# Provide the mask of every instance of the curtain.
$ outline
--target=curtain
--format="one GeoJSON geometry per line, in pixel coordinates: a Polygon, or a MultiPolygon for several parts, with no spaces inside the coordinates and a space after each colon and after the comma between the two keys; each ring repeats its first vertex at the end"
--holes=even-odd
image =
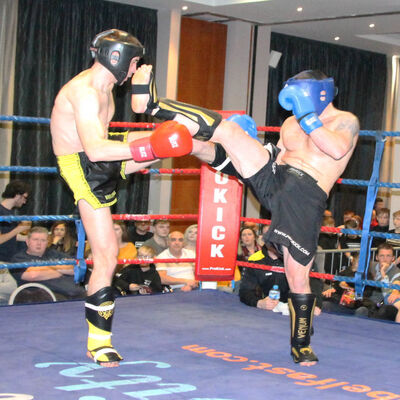
{"type": "MultiPolygon", "coordinates": [[[[18,7],[18,0],[3,0],[0,4],[0,55],[1,53],[0,62],[0,115],[13,115],[14,80],[15,49],[16,47],[16,34],[18,7]]],[[[0,122],[0,165],[7,166],[10,162],[12,135],[12,122],[0,122]]],[[[9,172],[0,173],[0,193],[2,193],[9,180],[9,172]]]]}
{"type": "MultiPolygon", "coordinates": [[[[145,62],[154,65],[156,57],[157,21],[157,11],[101,0],[20,0],[18,16],[16,60],[14,113],[18,115],[49,118],[55,97],[61,87],[75,75],[91,66],[92,62],[89,50],[90,43],[97,33],[112,28],[128,31],[139,39],[146,48],[145,62]]],[[[56,161],[52,151],[49,126],[36,124],[15,124],[13,133],[11,165],[48,166],[56,166],[56,161]]],[[[31,198],[23,211],[28,214],[67,214],[76,213],[72,194],[58,175],[42,174],[30,175],[33,188],[31,198]]],[[[147,213],[149,177],[136,173],[120,184],[118,204],[114,207],[113,212],[136,213],[147,213]]],[[[130,84],[115,89],[116,112],[113,120],[124,121],[139,121],[139,117],[134,115],[130,108],[130,84]]]]}
{"type": "MultiPolygon", "coordinates": [[[[277,69],[270,68],[269,74],[268,97],[266,125],[280,126],[290,114],[280,106],[277,100],[279,92],[287,79],[303,70],[312,69],[318,69],[335,79],[335,84],[338,88],[338,94],[333,103],[337,108],[354,113],[360,119],[360,129],[365,130],[381,130],[383,126],[383,117],[385,96],[387,63],[385,55],[332,44],[294,37],[281,34],[271,33],[271,49],[283,53],[277,69]]],[[[331,192],[328,202],[328,208],[333,212],[335,219],[338,224],[342,222],[343,210],[350,209],[363,216],[365,207],[366,191],[365,187],[341,185],[335,185],[331,192]]],[[[355,151],[346,169],[342,175],[343,178],[369,180],[371,174],[375,147],[375,139],[367,137],[360,137],[355,151]]]]}

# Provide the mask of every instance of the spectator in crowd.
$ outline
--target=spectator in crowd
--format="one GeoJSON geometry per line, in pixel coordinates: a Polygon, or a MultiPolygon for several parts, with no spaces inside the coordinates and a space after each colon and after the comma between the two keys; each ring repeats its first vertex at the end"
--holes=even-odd
{"type": "MultiPolygon", "coordinates": [[[[240,301],[247,305],[267,310],[272,310],[278,305],[279,301],[286,303],[289,291],[287,280],[284,273],[270,271],[254,268],[246,267],[242,269],[242,278],[239,291],[239,295],[240,301]],[[280,292],[280,300],[275,300],[268,297],[269,292],[274,285],[278,285],[280,292]]],[[[262,249],[253,254],[249,257],[248,261],[252,263],[273,266],[283,267],[283,262],[278,256],[273,248],[264,245],[262,249]]]]}
{"type": "Polygon", "coordinates": [[[168,220],[154,220],[153,224],[153,228],[154,232],[152,237],[144,242],[143,245],[149,246],[153,248],[155,252],[156,256],[157,256],[163,251],[167,249],[168,247],[167,241],[170,230],[170,224],[168,220]]]}
{"type": "Polygon", "coordinates": [[[128,233],[129,239],[135,246],[137,250],[142,246],[144,242],[152,238],[154,234],[150,231],[150,227],[151,223],[149,220],[142,220],[140,221],[134,221],[134,225],[133,230],[131,226],[128,230],[128,233]]]}
{"type": "MultiPolygon", "coordinates": [[[[30,229],[31,225],[31,221],[23,221],[19,223],[2,221],[0,224],[0,261],[6,262],[11,260],[12,256],[19,250],[17,241],[26,241],[26,236],[20,234],[30,229]]],[[[24,206],[29,196],[30,190],[30,186],[25,182],[18,180],[14,180],[9,183],[2,194],[3,200],[0,204],[0,216],[15,216],[15,210],[24,206]]]]}
{"type": "MultiPolygon", "coordinates": [[[[132,264],[126,266],[114,280],[113,286],[117,289],[118,294],[124,295],[131,294],[150,294],[160,292],[162,292],[162,286],[160,277],[153,263],[145,263],[140,265],[132,264]]],[[[148,260],[154,258],[155,254],[153,249],[148,246],[141,246],[138,250],[138,259],[143,260],[148,260]]]]}
{"type": "MultiPolygon", "coordinates": [[[[392,214],[393,219],[392,219],[394,227],[394,229],[389,230],[388,233],[399,234],[400,234],[400,209],[392,214]]],[[[387,239],[387,242],[393,246],[396,247],[400,246],[400,239],[390,238],[391,239],[387,239]]]]}
{"type": "Polygon", "coordinates": [[[186,228],[185,232],[184,233],[184,248],[187,249],[191,250],[196,254],[197,233],[198,224],[193,224],[186,228]]]}
{"type": "Polygon", "coordinates": [[[257,252],[261,249],[257,241],[258,237],[257,233],[251,228],[243,227],[240,232],[240,239],[238,255],[238,260],[243,261],[247,261],[249,257],[253,254],[257,252]]]}
{"type": "Polygon", "coordinates": [[[76,242],[75,238],[71,234],[68,226],[65,221],[55,221],[51,227],[49,236],[48,241],[48,247],[55,250],[65,253],[73,257],[77,256],[76,255],[77,249],[76,242]]]}
{"type": "MultiPolygon", "coordinates": [[[[362,301],[355,299],[355,294],[354,283],[349,283],[342,281],[331,281],[331,287],[322,292],[323,299],[324,299],[322,307],[323,311],[331,312],[335,312],[347,314],[354,314],[356,309],[363,305],[362,301]]],[[[353,253],[350,265],[345,267],[342,271],[338,273],[339,276],[348,277],[354,277],[358,267],[359,259],[359,253],[353,253]]],[[[372,291],[370,287],[366,287],[364,291],[364,298],[367,298],[371,295],[372,291]]],[[[369,274],[368,279],[372,279],[372,275],[369,274]]]]}
{"type": "Polygon", "coordinates": [[[242,224],[241,228],[249,228],[256,232],[258,232],[259,228],[258,224],[256,222],[248,221],[244,221],[242,224]]]}
{"type": "MultiPolygon", "coordinates": [[[[360,235],[356,234],[343,234],[339,239],[339,249],[359,249],[360,247],[361,239],[360,235]]],[[[362,220],[360,216],[355,215],[345,222],[344,229],[355,230],[362,230],[362,220]]],[[[349,265],[350,263],[351,252],[344,252],[344,260],[341,265],[349,265]]]]}
{"type": "Polygon", "coordinates": [[[356,215],[356,213],[352,210],[346,209],[348,210],[344,210],[343,215],[343,223],[341,225],[337,226],[337,228],[342,229],[345,227],[345,223],[356,215]]]}
{"type": "MultiPolygon", "coordinates": [[[[363,307],[360,307],[357,311],[357,315],[367,315],[374,318],[393,320],[400,323],[400,293],[398,290],[384,287],[372,290],[374,291],[369,298],[369,301],[363,303],[363,307]]],[[[390,284],[400,284],[400,268],[397,267],[395,263],[395,256],[393,246],[387,243],[383,243],[378,246],[376,258],[378,262],[372,269],[372,273],[375,281],[390,284]]]]}
{"type": "MultiPolygon", "coordinates": [[[[161,278],[161,283],[164,285],[170,285],[173,290],[178,289],[185,292],[190,291],[198,287],[198,283],[195,279],[194,274],[194,262],[187,262],[181,263],[177,263],[157,263],[156,268],[161,278]]],[[[168,236],[167,244],[168,248],[156,256],[159,259],[195,259],[195,253],[191,250],[184,248],[184,235],[178,231],[173,231],[168,236]]]]}
{"type": "Polygon", "coordinates": [[[268,231],[269,227],[269,225],[262,225],[261,228],[260,234],[258,235],[257,242],[260,247],[263,247],[265,243],[263,238],[267,231],[268,231]]]}
{"type": "MultiPolygon", "coordinates": [[[[382,207],[378,210],[376,215],[377,225],[373,227],[371,227],[371,231],[387,233],[389,230],[389,226],[390,210],[387,208],[382,207]]],[[[386,241],[386,239],[384,238],[373,237],[371,247],[375,248],[386,241]]]]}
{"type": "MultiPolygon", "coordinates": [[[[137,250],[135,246],[129,239],[126,226],[123,221],[114,221],[113,226],[114,226],[114,230],[116,234],[119,249],[118,256],[118,260],[125,259],[135,259],[137,256],[137,250]]],[[[117,275],[126,264],[118,264],[115,272],[117,275]]]]}
{"type": "MultiPolygon", "coordinates": [[[[19,250],[18,243],[23,243],[26,239],[26,235],[21,234],[29,230],[32,221],[23,221],[19,223],[2,221],[0,224],[0,264],[9,262],[12,256],[19,250]]],[[[15,215],[15,210],[22,207],[26,202],[28,198],[30,190],[30,186],[26,183],[18,180],[14,180],[7,185],[2,195],[3,200],[0,204],[0,216],[11,216],[15,215]]],[[[0,269],[0,304],[7,304],[11,294],[17,287],[17,283],[10,273],[8,269],[0,269]]]]}
{"type": "MultiPolygon", "coordinates": [[[[247,305],[267,310],[272,310],[281,312],[285,315],[289,315],[287,304],[289,289],[288,283],[285,274],[271,271],[247,267],[243,269],[241,282],[239,292],[239,297],[242,302],[247,305]],[[274,285],[278,285],[280,292],[280,300],[274,300],[269,297],[269,292],[274,285]]],[[[283,267],[283,262],[275,248],[265,243],[261,250],[250,256],[248,260],[249,262],[263,265],[283,267]]],[[[320,279],[312,278],[310,280],[311,291],[317,296],[316,300],[315,315],[320,315],[322,306],[322,299],[321,295],[322,289],[322,283],[320,279]]]]}
{"type": "MultiPolygon", "coordinates": [[[[318,253],[315,258],[315,262],[317,265],[317,270],[322,273],[336,274],[338,270],[339,266],[339,261],[340,255],[333,253],[318,253]]],[[[326,232],[321,232],[319,236],[318,243],[318,249],[329,250],[327,249],[333,250],[338,248],[338,236],[336,233],[326,232]]],[[[333,218],[328,216],[323,217],[322,227],[335,227],[335,222],[333,218]]]]}
{"type": "MultiPolygon", "coordinates": [[[[19,285],[29,282],[39,281],[53,291],[58,300],[71,299],[83,299],[86,295],[84,288],[74,282],[74,269],[73,265],[54,265],[50,266],[38,266],[11,270],[13,275],[19,285]]],[[[15,263],[26,262],[33,262],[69,259],[68,255],[49,248],[47,247],[48,243],[48,231],[45,227],[36,226],[31,229],[26,240],[27,249],[17,253],[12,257],[11,262],[15,263]]]]}
{"type": "Polygon", "coordinates": [[[379,197],[378,196],[375,200],[373,209],[371,221],[370,228],[373,228],[378,225],[377,215],[379,210],[385,207],[385,205],[383,199],[379,197]]]}

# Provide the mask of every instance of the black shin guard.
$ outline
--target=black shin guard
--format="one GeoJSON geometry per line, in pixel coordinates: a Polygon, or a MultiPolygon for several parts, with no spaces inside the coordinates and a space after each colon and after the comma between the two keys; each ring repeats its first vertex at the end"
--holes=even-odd
{"type": "Polygon", "coordinates": [[[298,363],[301,362],[309,362],[318,361],[317,357],[314,353],[310,345],[310,338],[312,330],[312,326],[315,303],[316,296],[313,294],[303,294],[289,293],[288,302],[290,312],[291,326],[291,352],[294,362],[298,363]]]}
{"type": "Polygon", "coordinates": [[[99,363],[113,362],[122,360],[122,358],[112,346],[111,343],[111,335],[113,315],[115,306],[113,288],[109,286],[101,289],[92,295],[86,298],[85,309],[86,319],[89,328],[88,337],[88,350],[95,361],[99,363]]]}
{"type": "Polygon", "coordinates": [[[149,99],[145,113],[164,120],[172,120],[178,115],[180,115],[187,118],[199,126],[197,133],[193,137],[199,140],[206,141],[210,140],[215,130],[222,120],[222,116],[217,112],[211,110],[177,101],[164,98],[158,98],[154,77],[152,71],[149,84],[144,85],[136,84],[132,85],[132,94],[149,94],[149,99]]]}

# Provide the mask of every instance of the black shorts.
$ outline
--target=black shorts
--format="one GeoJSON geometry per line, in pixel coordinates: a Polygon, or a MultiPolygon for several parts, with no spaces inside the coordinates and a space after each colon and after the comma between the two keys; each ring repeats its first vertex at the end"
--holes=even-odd
{"type": "MultiPolygon", "coordinates": [[[[124,174],[126,161],[96,162],[90,161],[85,152],[80,152],[67,155],[59,156],[57,158],[60,173],[74,194],[75,204],[82,199],[86,201],[95,209],[104,207],[108,207],[116,203],[117,199],[116,192],[117,183],[120,177],[125,178],[124,174]]],[[[128,131],[121,133],[109,133],[108,139],[119,141],[126,142],[128,131]]]]}
{"type": "Polygon", "coordinates": [[[317,185],[316,180],[304,172],[288,165],[277,165],[274,159],[270,159],[268,163],[253,176],[242,180],[252,188],[261,205],[270,211],[272,216],[270,228],[263,237],[265,241],[282,245],[288,248],[290,255],[300,264],[307,265],[315,255],[324,211],[326,207],[327,194],[317,185]]]}

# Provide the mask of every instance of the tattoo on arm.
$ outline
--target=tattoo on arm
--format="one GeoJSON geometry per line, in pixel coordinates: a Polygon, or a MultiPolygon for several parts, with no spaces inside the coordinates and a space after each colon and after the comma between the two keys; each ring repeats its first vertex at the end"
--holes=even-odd
{"type": "Polygon", "coordinates": [[[351,132],[353,136],[353,137],[359,133],[359,124],[358,120],[355,116],[354,118],[347,118],[341,119],[336,128],[337,131],[345,130],[351,132]]]}

